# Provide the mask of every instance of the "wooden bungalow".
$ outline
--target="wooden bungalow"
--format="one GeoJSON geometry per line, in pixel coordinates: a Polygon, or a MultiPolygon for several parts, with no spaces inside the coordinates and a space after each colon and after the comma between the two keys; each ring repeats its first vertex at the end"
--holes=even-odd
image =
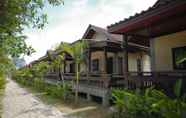
{"type": "MultiPolygon", "coordinates": [[[[103,103],[104,105],[108,104],[108,100],[110,93],[111,88],[116,87],[124,87],[123,83],[119,82],[124,80],[125,76],[124,71],[125,73],[124,58],[124,53],[125,47],[122,45],[125,45],[126,43],[123,44],[122,35],[108,33],[108,31],[107,30],[96,26],[90,25],[89,26],[83,36],[82,39],[87,41],[89,46],[85,53],[86,57],[86,64],[80,66],[81,74],[79,85],[78,87],[74,85],[74,89],[78,89],[79,92],[87,95],[87,98],[90,99],[91,97],[89,96],[94,96],[102,98],[103,103]]],[[[144,41],[145,42],[141,43],[128,42],[128,65],[129,71],[134,72],[140,72],[144,71],[151,72],[150,68],[149,47],[149,43],[144,41]]],[[[65,80],[69,80],[69,78],[75,79],[74,72],[76,71],[72,71],[74,67],[72,64],[74,63],[73,60],[66,62],[65,80]]],[[[131,36],[131,40],[133,40],[132,38],[131,36]]]]}
{"type": "MultiPolygon", "coordinates": [[[[124,45],[126,49],[124,51],[125,57],[124,61],[126,77],[128,81],[128,88],[135,88],[139,87],[141,88],[148,87],[154,85],[161,88],[165,89],[168,94],[171,94],[173,86],[176,80],[180,79],[184,79],[184,86],[186,79],[186,0],[158,0],[154,5],[147,10],[123,20],[117,23],[108,26],[108,30],[110,33],[119,34],[123,35],[123,40],[126,44],[124,45]],[[132,73],[128,71],[129,69],[129,57],[128,53],[129,47],[127,43],[130,39],[130,37],[134,37],[134,42],[142,43],[143,42],[150,42],[151,69],[152,70],[150,73],[145,71],[141,73],[135,72],[132,73]],[[138,39],[140,36],[143,40],[138,39]]],[[[185,88],[183,86],[183,91],[185,88]]]]}
{"type": "MultiPolygon", "coordinates": [[[[129,89],[144,88],[149,87],[153,85],[163,88],[170,93],[172,87],[176,80],[181,79],[185,82],[186,76],[186,21],[186,0],[158,0],[154,5],[147,10],[123,20],[119,22],[112,25],[108,26],[108,30],[96,26],[90,25],[87,29],[82,38],[82,40],[86,40],[88,42],[89,46],[85,53],[87,61],[85,65],[80,65],[81,75],[79,82],[79,87],[74,84],[73,89],[78,89],[79,92],[86,94],[88,99],[90,100],[92,96],[100,97],[102,100],[104,105],[108,105],[108,99],[112,88],[120,87],[124,88],[128,87],[129,89]]],[[[63,75],[66,81],[70,81],[75,79],[75,70],[73,58],[67,54],[64,64],[65,64],[64,69],[63,75]]],[[[59,51],[53,55],[57,55],[65,52],[59,51]]],[[[55,79],[59,80],[59,76],[57,74],[55,79]]]]}

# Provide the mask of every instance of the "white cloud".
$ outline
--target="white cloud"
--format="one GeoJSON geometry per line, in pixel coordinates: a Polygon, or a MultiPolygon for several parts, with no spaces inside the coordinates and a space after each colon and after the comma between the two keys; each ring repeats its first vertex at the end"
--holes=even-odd
{"type": "Polygon", "coordinates": [[[49,25],[46,29],[42,30],[34,30],[33,32],[29,32],[27,33],[28,37],[27,43],[30,44],[35,48],[37,52],[30,57],[26,57],[26,59],[27,63],[40,57],[44,55],[48,49],[49,49],[56,44],[62,42],[60,41],[72,42],[82,37],[82,36],[86,29],[89,24],[93,24],[101,27],[105,27],[118,21],[128,17],[131,15],[133,15],[137,12],[139,12],[146,9],[154,4],[156,0],[142,0],[129,0],[101,0],[97,1],[96,6],[91,6],[89,3],[90,0],[71,0],[72,4],[64,4],[67,5],[71,5],[69,6],[61,6],[64,7],[69,7],[65,9],[67,10],[62,9],[61,11],[54,11],[54,13],[50,13],[48,16],[50,20],[49,25]]]}

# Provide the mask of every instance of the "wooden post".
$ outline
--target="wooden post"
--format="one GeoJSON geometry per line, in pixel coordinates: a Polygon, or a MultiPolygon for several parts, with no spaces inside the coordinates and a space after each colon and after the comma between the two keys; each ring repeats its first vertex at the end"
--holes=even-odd
{"type": "Polygon", "coordinates": [[[154,48],[155,44],[154,45],[155,41],[154,40],[156,39],[150,39],[150,58],[151,66],[151,70],[152,72],[156,71],[156,67],[155,56],[155,46],[154,48]]]}
{"type": "Polygon", "coordinates": [[[88,73],[92,72],[91,71],[91,52],[89,48],[88,50],[88,73]]]}
{"type": "MultiPolygon", "coordinates": [[[[91,53],[89,48],[87,51],[87,56],[88,56],[86,60],[88,62],[86,64],[87,68],[86,66],[87,70],[86,68],[87,72],[86,71],[87,74],[87,78],[88,80],[90,75],[89,74],[91,71],[91,53]]],[[[89,84],[89,81],[88,82],[89,84]]]]}
{"type": "Polygon", "coordinates": [[[66,73],[66,61],[64,59],[64,73],[66,73]]]}
{"type": "Polygon", "coordinates": [[[128,36],[125,34],[123,34],[123,49],[124,59],[123,63],[124,61],[123,65],[124,69],[123,68],[124,74],[125,79],[127,79],[128,71],[128,36]]]}
{"type": "Polygon", "coordinates": [[[118,56],[117,52],[115,53],[114,54],[114,66],[113,64],[114,70],[114,74],[118,74],[119,73],[118,68],[119,68],[118,65],[118,56]]]}
{"type": "Polygon", "coordinates": [[[107,72],[107,51],[105,46],[104,50],[104,54],[103,65],[104,66],[103,73],[106,74],[107,72]]]}

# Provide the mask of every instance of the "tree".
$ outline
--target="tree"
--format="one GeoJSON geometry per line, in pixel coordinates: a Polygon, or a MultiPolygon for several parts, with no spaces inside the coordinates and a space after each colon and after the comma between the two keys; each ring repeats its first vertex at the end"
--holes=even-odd
{"type": "Polygon", "coordinates": [[[71,44],[64,43],[62,47],[63,47],[64,51],[65,51],[70,54],[73,58],[75,63],[76,77],[76,83],[75,98],[75,102],[79,101],[78,100],[78,90],[79,84],[80,72],[79,68],[80,64],[85,63],[85,56],[84,52],[85,54],[85,49],[88,47],[87,42],[83,40],[81,40],[77,41],[75,44],[69,45],[71,44]]]}
{"type": "MultiPolygon", "coordinates": [[[[42,29],[47,22],[47,15],[42,11],[44,7],[44,6],[47,2],[50,4],[55,6],[60,4],[63,3],[63,0],[0,0],[0,46],[1,54],[0,52],[0,57],[6,57],[10,62],[10,57],[18,57],[22,55],[29,55],[34,52],[33,48],[32,47],[27,45],[25,41],[26,37],[23,33],[23,32],[26,27],[31,28],[29,27],[38,28],[42,29]]],[[[4,61],[1,61],[0,64],[5,66],[8,63],[4,63],[4,61]]],[[[0,73],[6,74],[3,72],[5,71],[0,70],[1,71],[0,73]]],[[[10,67],[11,63],[7,66],[10,67]]]]}
{"type": "Polygon", "coordinates": [[[15,67],[12,62],[8,57],[9,56],[5,54],[7,53],[3,53],[5,52],[0,48],[0,77],[2,80],[5,76],[6,75],[13,71],[14,69],[15,71],[15,67]]]}
{"type": "Polygon", "coordinates": [[[62,79],[63,84],[64,86],[64,69],[63,71],[64,68],[65,54],[63,51],[62,53],[58,55],[53,59],[52,64],[52,68],[55,68],[59,70],[57,71],[60,79],[62,79]]]}

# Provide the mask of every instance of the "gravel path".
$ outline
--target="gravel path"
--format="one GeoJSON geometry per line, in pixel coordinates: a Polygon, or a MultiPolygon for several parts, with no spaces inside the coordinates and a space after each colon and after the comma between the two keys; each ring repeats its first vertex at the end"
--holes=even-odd
{"type": "Polygon", "coordinates": [[[3,111],[2,118],[64,118],[64,114],[55,108],[44,104],[35,97],[31,93],[27,92],[24,88],[22,88],[19,86],[13,81],[9,79],[8,80],[8,81],[5,92],[5,96],[3,102],[3,111]]]}

